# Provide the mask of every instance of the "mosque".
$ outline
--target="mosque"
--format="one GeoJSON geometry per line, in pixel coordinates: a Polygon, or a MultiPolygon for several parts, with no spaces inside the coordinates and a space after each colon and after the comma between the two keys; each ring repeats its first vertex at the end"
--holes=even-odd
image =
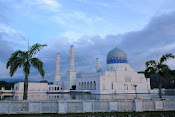
{"type": "Polygon", "coordinates": [[[68,72],[67,73],[67,80],[62,80],[59,72],[60,68],[60,57],[59,53],[57,54],[56,63],[56,74],[54,82],[54,85],[60,85],[63,90],[70,90],[74,88],[72,87],[76,87],[76,92],[88,92],[98,94],[119,93],[136,93],[134,92],[141,93],[149,93],[150,89],[150,80],[149,78],[145,78],[144,74],[135,72],[130,66],[127,62],[127,54],[122,50],[116,47],[107,54],[107,56],[106,63],[107,61],[106,67],[104,71],[99,67],[99,60],[97,57],[96,62],[96,72],[94,73],[77,73],[74,69],[74,60],[75,62],[74,55],[74,49],[73,44],[70,48],[70,68],[68,72]]]}
{"type": "MultiPolygon", "coordinates": [[[[97,57],[96,62],[96,72],[92,73],[76,73],[78,72],[74,70],[74,60],[75,62],[74,53],[74,47],[73,44],[70,48],[70,67],[68,72],[67,70],[67,76],[66,74],[67,79],[63,79],[61,76],[60,71],[60,57],[59,53],[57,53],[56,62],[56,72],[54,81],[53,85],[51,85],[47,83],[29,83],[28,90],[29,94],[31,92],[88,92],[94,94],[102,94],[121,93],[150,93],[150,80],[149,78],[145,78],[144,74],[135,72],[130,66],[127,59],[127,54],[122,50],[116,47],[107,54],[106,63],[106,67],[103,71],[99,66],[99,60],[97,57]]],[[[24,92],[23,91],[23,82],[20,82],[15,84],[14,89],[16,93],[24,92]]]]}

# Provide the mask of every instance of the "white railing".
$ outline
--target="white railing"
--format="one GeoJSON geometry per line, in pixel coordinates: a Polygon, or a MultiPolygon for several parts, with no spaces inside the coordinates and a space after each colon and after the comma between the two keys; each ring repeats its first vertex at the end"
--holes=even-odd
{"type": "Polygon", "coordinates": [[[32,101],[26,100],[28,101],[0,101],[0,114],[20,114],[27,113],[25,114],[35,113],[76,113],[95,112],[110,112],[114,111],[123,112],[129,112],[134,111],[138,112],[147,111],[162,111],[175,110],[175,100],[111,100],[105,101],[107,100],[91,101],[70,100],[50,101],[32,101]]]}

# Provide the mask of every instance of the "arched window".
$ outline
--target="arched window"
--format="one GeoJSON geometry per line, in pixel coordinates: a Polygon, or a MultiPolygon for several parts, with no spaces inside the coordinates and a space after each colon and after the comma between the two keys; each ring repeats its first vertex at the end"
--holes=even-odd
{"type": "Polygon", "coordinates": [[[87,90],[89,90],[89,82],[87,82],[87,90]]]}
{"type": "Polygon", "coordinates": [[[79,91],[81,89],[81,85],[79,81],[79,91]]]}
{"type": "Polygon", "coordinates": [[[83,91],[83,81],[82,84],[81,88],[83,91]]]}
{"type": "Polygon", "coordinates": [[[56,92],[56,88],[55,86],[55,90],[56,92]]]}
{"type": "Polygon", "coordinates": [[[125,67],[125,71],[127,71],[127,67],[125,67]]]}
{"type": "Polygon", "coordinates": [[[112,85],[112,91],[113,89],[113,81],[112,83],[111,87],[112,85]]]}
{"type": "Polygon", "coordinates": [[[59,87],[57,87],[57,90],[59,90],[59,87]]]}
{"type": "Polygon", "coordinates": [[[90,90],[92,90],[92,82],[90,82],[90,90]]]}
{"type": "Polygon", "coordinates": [[[94,90],[96,90],[96,82],[94,80],[94,90]]]}
{"type": "Polygon", "coordinates": [[[86,90],[86,81],[84,84],[84,90],[86,90]]]}

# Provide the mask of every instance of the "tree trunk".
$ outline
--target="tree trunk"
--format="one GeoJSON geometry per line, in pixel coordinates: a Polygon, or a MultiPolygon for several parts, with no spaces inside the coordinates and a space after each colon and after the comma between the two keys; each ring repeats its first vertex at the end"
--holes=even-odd
{"type": "Polygon", "coordinates": [[[24,88],[23,96],[23,100],[27,100],[28,88],[28,75],[25,75],[24,88]]]}
{"type": "Polygon", "coordinates": [[[162,99],[162,90],[161,89],[162,87],[161,78],[159,74],[159,98],[162,99]]]}

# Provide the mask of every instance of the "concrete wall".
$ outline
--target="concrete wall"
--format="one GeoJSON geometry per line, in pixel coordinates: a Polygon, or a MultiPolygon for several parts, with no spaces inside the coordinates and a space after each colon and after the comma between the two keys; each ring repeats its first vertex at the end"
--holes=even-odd
{"type": "Polygon", "coordinates": [[[175,110],[175,100],[117,100],[119,101],[113,100],[107,101],[103,100],[95,101],[87,101],[67,100],[64,100],[60,101],[1,101],[0,104],[0,114],[14,114],[33,113],[76,113],[95,112],[110,112],[114,111],[121,112],[129,112],[134,111],[138,112],[147,111],[164,111],[175,110]]]}

